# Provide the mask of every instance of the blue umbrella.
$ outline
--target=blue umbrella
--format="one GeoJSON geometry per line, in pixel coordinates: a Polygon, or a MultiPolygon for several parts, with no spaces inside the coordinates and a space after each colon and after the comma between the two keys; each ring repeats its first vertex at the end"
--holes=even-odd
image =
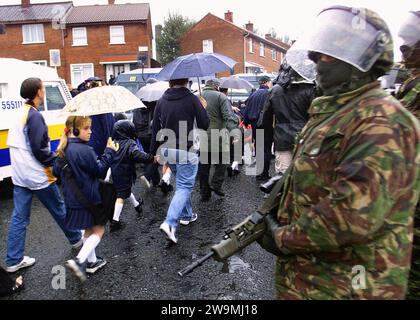
{"type": "Polygon", "coordinates": [[[194,53],[187,55],[178,57],[162,69],[156,77],[160,80],[166,80],[183,79],[193,77],[197,77],[208,76],[218,72],[229,70],[232,74],[234,66],[237,62],[226,56],[216,53],[194,53]]]}

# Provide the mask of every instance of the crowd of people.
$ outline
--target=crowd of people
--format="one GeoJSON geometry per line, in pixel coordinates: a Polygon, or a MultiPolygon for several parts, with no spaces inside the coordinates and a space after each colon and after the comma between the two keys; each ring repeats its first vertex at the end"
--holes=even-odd
{"type": "MultiPolygon", "coordinates": [[[[21,95],[27,101],[20,118],[10,129],[8,141],[13,169],[14,205],[7,243],[6,271],[11,273],[33,265],[36,259],[24,255],[26,230],[30,219],[32,196],[36,195],[51,214],[66,236],[71,246],[80,250],[75,258],[65,264],[83,283],[87,273],[94,273],[106,265],[106,259],[96,255],[96,250],[105,232],[105,225],[109,220],[111,232],[123,228],[120,219],[125,199],[141,214],[143,200],[135,197],[131,190],[137,179],[136,163],[143,163],[141,180],[147,188],[158,186],[165,192],[172,192],[171,179],[175,181],[175,191],[160,230],[175,245],[178,241],[179,225],[188,225],[199,219],[192,206],[191,195],[198,176],[201,203],[209,201],[213,194],[224,197],[223,183],[228,172],[239,171],[238,163],[243,159],[244,129],[251,125],[253,149],[256,150],[258,129],[264,129],[264,163],[256,181],[268,181],[271,158],[274,150],[276,181],[282,183],[282,191],[264,202],[272,202],[274,209],[265,218],[266,232],[258,241],[262,248],[277,256],[276,286],[279,299],[399,299],[420,297],[419,219],[420,167],[419,86],[420,12],[412,12],[399,33],[405,43],[401,48],[406,66],[413,74],[401,88],[396,99],[380,88],[377,78],[387,73],[394,62],[392,37],[384,20],[371,10],[331,6],[320,13],[310,42],[299,43],[316,66],[317,81],[306,79],[298,64],[283,63],[273,84],[269,77],[260,77],[260,88],[249,96],[243,116],[231,103],[217,78],[208,81],[199,97],[188,88],[188,79],[171,79],[169,88],[158,101],[145,103],[146,107],[135,111],[133,121],[107,114],[89,117],[73,116],[68,118],[56,155],[49,147],[48,129],[42,116],[37,109],[45,97],[41,79],[31,78],[22,82],[21,95]],[[112,216],[106,215],[101,192],[110,179],[115,190],[112,216]],[[364,286],[352,286],[352,269],[361,265],[365,271],[364,286]],[[366,23],[366,29],[352,28],[352,19],[359,15],[366,23]],[[240,143],[240,158],[232,158],[232,149],[240,143]],[[354,45],[354,50],[343,50],[342,39],[354,45]],[[57,185],[57,178],[61,182],[62,196],[57,185]],[[332,20],[341,28],[331,28],[332,20]],[[210,179],[210,170],[213,165],[214,173],[210,179]],[[158,171],[162,164],[162,177],[158,171]]],[[[6,293],[18,292],[23,286],[22,279],[12,280],[0,269],[0,284],[7,287],[6,293]]]]}

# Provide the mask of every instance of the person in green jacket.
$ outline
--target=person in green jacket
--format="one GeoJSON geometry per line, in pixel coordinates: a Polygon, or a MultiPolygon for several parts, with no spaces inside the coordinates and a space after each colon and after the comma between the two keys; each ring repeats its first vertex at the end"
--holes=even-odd
{"type": "Polygon", "coordinates": [[[205,202],[209,200],[211,196],[211,190],[218,195],[223,197],[225,194],[222,189],[227,166],[230,162],[230,136],[235,135],[235,142],[239,140],[239,134],[238,119],[233,112],[231,105],[226,95],[218,91],[220,83],[215,79],[213,80],[208,80],[203,90],[202,96],[205,100],[207,104],[206,110],[210,120],[210,124],[207,133],[208,139],[200,139],[200,155],[199,174],[201,201],[205,202]],[[213,163],[215,166],[215,171],[210,184],[209,182],[210,168],[213,163]]]}
{"type": "MultiPolygon", "coordinates": [[[[415,12],[410,12],[408,17],[399,30],[399,36],[403,41],[402,45],[400,49],[403,55],[403,63],[410,73],[410,77],[404,82],[397,94],[397,99],[420,121],[420,11],[415,12]]],[[[414,219],[413,249],[410,274],[409,278],[408,287],[407,299],[420,300],[420,206],[418,202],[414,219]]]]}

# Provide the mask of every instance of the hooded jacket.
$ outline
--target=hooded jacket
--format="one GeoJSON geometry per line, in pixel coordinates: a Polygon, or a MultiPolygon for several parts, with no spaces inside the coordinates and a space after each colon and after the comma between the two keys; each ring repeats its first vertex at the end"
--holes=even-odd
{"type": "Polygon", "coordinates": [[[188,89],[184,87],[172,88],[168,89],[157,103],[154,114],[152,126],[153,132],[152,137],[151,152],[155,154],[158,149],[160,142],[155,139],[163,138],[168,147],[189,151],[194,142],[190,133],[194,128],[194,121],[199,129],[207,130],[209,125],[209,118],[206,111],[198,98],[188,89]],[[175,135],[176,141],[172,141],[165,136],[159,137],[158,132],[162,129],[170,129],[175,135]],[[185,122],[187,131],[184,130],[180,132],[180,123],[185,122]]]}
{"type": "Polygon", "coordinates": [[[129,188],[131,188],[136,178],[136,168],[135,164],[140,162],[147,163],[153,162],[154,156],[140,151],[135,140],[136,134],[134,124],[128,120],[120,120],[115,123],[113,133],[114,140],[119,144],[119,148],[113,158],[111,166],[112,177],[114,185],[117,190],[123,190],[129,188]]]}

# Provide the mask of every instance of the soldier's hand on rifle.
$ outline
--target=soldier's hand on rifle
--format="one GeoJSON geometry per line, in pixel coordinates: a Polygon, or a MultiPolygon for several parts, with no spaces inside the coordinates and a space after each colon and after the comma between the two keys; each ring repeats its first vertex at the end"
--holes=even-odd
{"type": "Polygon", "coordinates": [[[278,256],[282,255],[282,253],[279,249],[274,239],[276,230],[280,227],[279,223],[273,215],[274,214],[268,214],[264,217],[264,221],[266,225],[265,231],[264,235],[257,240],[261,247],[272,254],[278,256]]]}

